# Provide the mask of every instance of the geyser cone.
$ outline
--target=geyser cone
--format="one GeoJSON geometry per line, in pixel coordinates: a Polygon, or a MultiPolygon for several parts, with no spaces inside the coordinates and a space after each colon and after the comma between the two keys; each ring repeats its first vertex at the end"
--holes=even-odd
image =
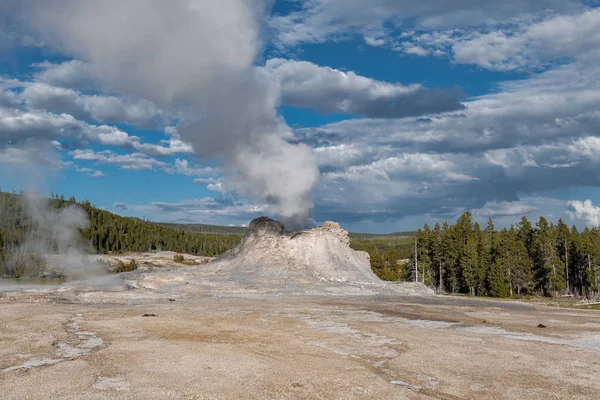
{"type": "Polygon", "coordinates": [[[286,234],[283,224],[266,217],[261,217],[251,221],[249,231],[238,246],[211,263],[210,267],[218,270],[220,274],[229,274],[231,279],[249,284],[261,285],[270,283],[289,284],[305,284],[329,281],[333,282],[366,283],[372,284],[381,282],[371,270],[368,253],[356,251],[350,248],[349,243],[348,232],[340,228],[339,223],[327,222],[320,227],[286,234]]]}

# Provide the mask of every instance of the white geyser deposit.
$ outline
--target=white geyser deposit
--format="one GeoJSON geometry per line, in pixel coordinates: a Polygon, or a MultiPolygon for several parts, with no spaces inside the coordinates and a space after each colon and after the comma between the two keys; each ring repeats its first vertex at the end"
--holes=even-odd
{"type": "Polygon", "coordinates": [[[435,294],[432,290],[420,283],[394,283],[381,281],[372,271],[367,253],[353,250],[349,245],[348,233],[336,222],[326,222],[320,227],[287,233],[282,223],[266,217],[259,217],[250,223],[248,232],[239,245],[208,264],[150,272],[138,271],[128,274],[130,286],[149,294],[148,290],[154,291],[155,295],[167,294],[171,296],[194,296],[199,294],[230,295],[292,294],[297,295],[374,295],[378,294],[427,296],[435,294]]]}
{"type": "Polygon", "coordinates": [[[283,283],[287,282],[296,284],[322,282],[344,282],[373,284],[381,282],[371,270],[368,253],[350,249],[348,232],[342,229],[338,223],[327,221],[320,227],[289,233],[285,232],[283,224],[266,217],[260,217],[250,222],[249,231],[238,246],[223,255],[211,264],[210,268],[233,280],[244,280],[266,283],[283,283]]]}

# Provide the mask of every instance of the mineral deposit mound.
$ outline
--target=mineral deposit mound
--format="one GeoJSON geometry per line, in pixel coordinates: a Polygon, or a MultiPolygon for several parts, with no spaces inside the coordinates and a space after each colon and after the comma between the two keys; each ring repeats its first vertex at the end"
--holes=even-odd
{"type": "Polygon", "coordinates": [[[214,276],[215,280],[230,282],[245,288],[283,288],[287,291],[305,291],[309,289],[335,291],[350,287],[361,290],[389,291],[418,295],[430,295],[434,293],[422,284],[407,283],[403,284],[392,284],[381,281],[371,270],[368,253],[350,249],[348,232],[342,229],[338,223],[327,221],[320,227],[288,233],[280,222],[266,217],[261,217],[251,221],[248,232],[239,245],[206,266],[204,272],[214,276]]]}

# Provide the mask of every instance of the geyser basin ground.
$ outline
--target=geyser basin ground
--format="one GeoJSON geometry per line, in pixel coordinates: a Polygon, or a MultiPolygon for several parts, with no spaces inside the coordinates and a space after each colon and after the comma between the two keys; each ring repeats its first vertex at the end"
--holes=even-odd
{"type": "Polygon", "coordinates": [[[124,255],[139,260],[140,270],[118,275],[110,285],[71,282],[56,288],[0,293],[0,391],[2,399],[304,399],[498,399],[547,398],[592,399],[600,390],[600,311],[551,308],[516,302],[434,296],[420,284],[393,285],[381,282],[372,276],[365,256],[348,248],[346,234],[335,223],[289,235],[273,220],[259,220],[238,248],[209,264],[185,266],[173,262],[173,253],[124,255]]]}
{"type": "Polygon", "coordinates": [[[16,295],[4,294],[0,299],[0,371],[0,391],[3,399],[228,399],[241,398],[270,399],[501,399],[550,398],[595,399],[600,387],[599,335],[600,312],[530,306],[514,302],[495,302],[444,297],[416,298],[393,296],[326,297],[280,295],[257,298],[204,296],[172,302],[166,299],[149,302],[131,297],[129,304],[60,304],[57,299],[34,294],[16,295]],[[61,342],[77,349],[82,343],[75,335],[86,333],[102,341],[102,346],[60,362],[26,369],[9,369],[32,360],[55,360],[61,342]],[[72,330],[74,320],[78,321],[76,332],[72,330]],[[538,323],[546,325],[545,329],[537,328],[538,323]]]}

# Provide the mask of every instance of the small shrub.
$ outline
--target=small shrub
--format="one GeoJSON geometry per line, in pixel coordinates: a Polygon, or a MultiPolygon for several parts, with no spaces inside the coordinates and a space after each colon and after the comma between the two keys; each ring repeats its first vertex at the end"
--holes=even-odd
{"type": "Polygon", "coordinates": [[[176,254],[174,257],[174,261],[179,263],[183,263],[184,261],[184,256],[181,254],[176,254]]]}
{"type": "Polygon", "coordinates": [[[131,259],[129,263],[126,264],[122,262],[124,261],[118,260],[117,263],[113,270],[114,273],[129,272],[136,270],[138,268],[138,264],[136,263],[135,259],[131,259]]]}

